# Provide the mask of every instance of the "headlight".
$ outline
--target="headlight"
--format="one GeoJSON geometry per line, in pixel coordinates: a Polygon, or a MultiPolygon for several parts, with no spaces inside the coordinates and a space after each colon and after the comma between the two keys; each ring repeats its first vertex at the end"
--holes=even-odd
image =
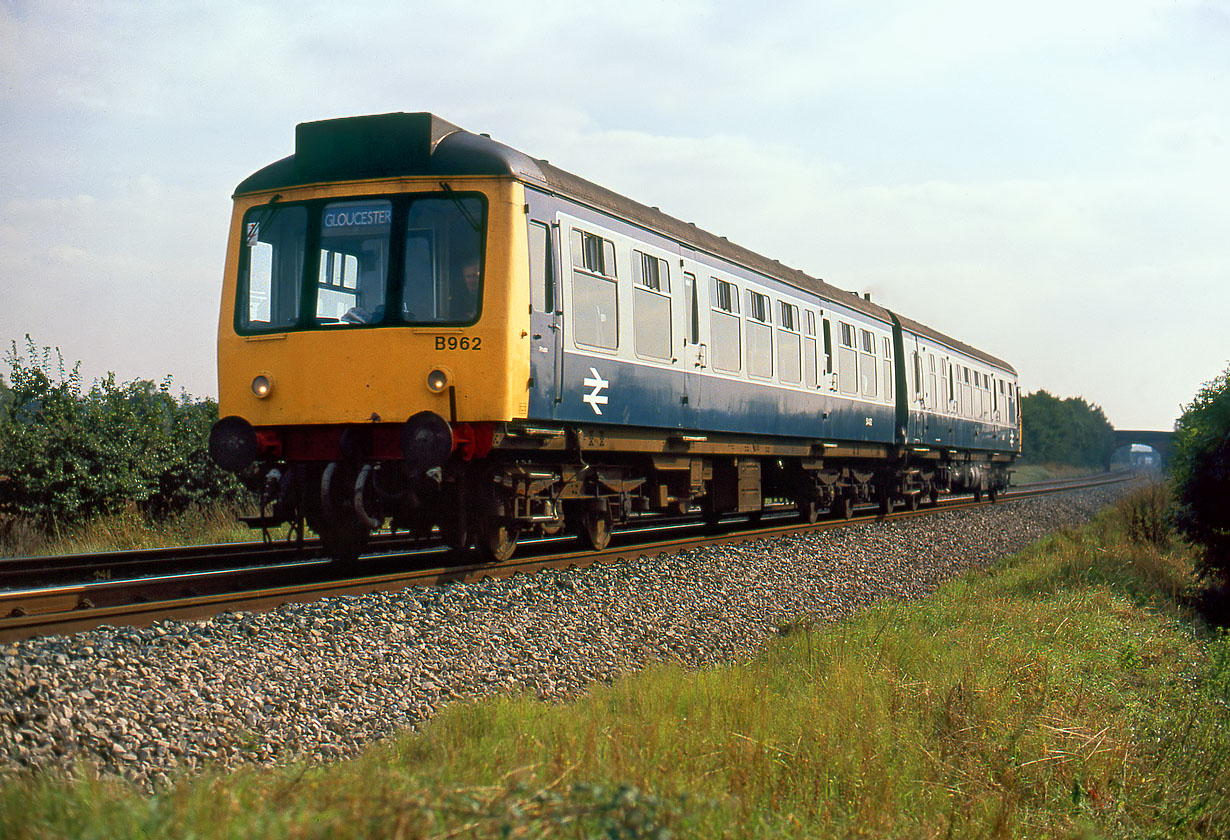
{"type": "Polygon", "coordinates": [[[271,393],[272,387],[272,380],[267,376],[262,374],[255,377],[251,384],[251,389],[254,395],[259,398],[265,398],[271,393]]]}
{"type": "Polygon", "coordinates": [[[443,370],[435,369],[428,374],[426,382],[428,389],[434,393],[442,393],[448,385],[448,376],[443,370]]]}

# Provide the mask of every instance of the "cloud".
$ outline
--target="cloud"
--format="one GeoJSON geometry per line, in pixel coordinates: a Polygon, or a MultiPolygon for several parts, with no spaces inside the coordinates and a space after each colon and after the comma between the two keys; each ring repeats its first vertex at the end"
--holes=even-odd
{"type": "Polygon", "coordinates": [[[754,8],[735,2],[628,2],[616,8],[538,0],[519,5],[482,0],[460,6],[421,2],[196,2],[162,4],[45,2],[0,5],[0,258],[0,341],[31,330],[39,341],[64,344],[89,363],[155,378],[170,370],[201,394],[212,391],[215,326],[231,189],[251,171],[292,152],[296,122],[360,113],[429,110],[845,288],[855,289],[1015,362],[1027,383],[1093,398],[1122,426],[1165,425],[1174,406],[1223,365],[1223,328],[1213,314],[1230,308],[1225,240],[1230,208],[1214,185],[1230,181],[1230,107],[1224,97],[1230,17],[1222,3],[1149,0],[988,4],[974,0],[875,4],[794,2],[754,8]]]}

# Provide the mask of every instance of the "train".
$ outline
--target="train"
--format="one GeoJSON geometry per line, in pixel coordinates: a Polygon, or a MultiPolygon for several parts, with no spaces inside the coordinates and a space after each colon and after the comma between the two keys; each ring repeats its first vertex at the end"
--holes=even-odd
{"type": "Polygon", "coordinates": [[[353,561],[379,529],[401,530],[503,562],[525,536],[572,534],[599,551],[620,525],[656,513],[698,516],[712,522],[734,513],[757,519],[771,501],[793,504],[809,523],[824,513],[848,519],[859,504],[918,507],[950,492],[995,496],[1007,487],[1021,444],[1018,376],[1010,363],[839,288],[430,113],[391,113],[306,122],[296,127],[294,153],[246,177],[234,191],[218,331],[219,420],[210,431],[209,454],[221,468],[241,474],[260,495],[260,514],[244,518],[254,528],[312,529],[331,558],[353,561]]]}

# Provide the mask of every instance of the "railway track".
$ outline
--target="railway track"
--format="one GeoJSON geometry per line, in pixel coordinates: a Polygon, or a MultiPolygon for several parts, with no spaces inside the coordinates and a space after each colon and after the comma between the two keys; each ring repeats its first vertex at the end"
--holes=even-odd
{"type": "MultiPolygon", "coordinates": [[[[73,633],[107,624],[143,626],[164,618],[201,619],[226,611],[264,611],[286,603],[307,603],[325,598],[532,573],[549,568],[563,569],[671,553],[714,544],[740,542],[805,531],[819,531],[882,520],[926,516],[938,510],[972,509],[989,503],[958,496],[916,511],[900,510],[886,516],[863,511],[850,520],[830,520],[812,524],[800,523],[784,505],[776,516],[771,508],[761,523],[749,528],[746,520],[727,520],[715,531],[693,521],[657,521],[617,532],[610,547],[600,552],[578,549],[574,539],[558,538],[524,543],[518,556],[498,565],[474,562],[476,555],[456,556],[437,545],[407,538],[385,538],[373,544],[373,553],[345,567],[313,554],[315,540],[297,544],[242,544],[43,558],[13,558],[0,561],[0,643],[43,635],[73,633]]],[[[1001,496],[999,504],[1032,496],[1071,491],[1131,479],[1127,473],[1024,486],[1001,496]]]]}

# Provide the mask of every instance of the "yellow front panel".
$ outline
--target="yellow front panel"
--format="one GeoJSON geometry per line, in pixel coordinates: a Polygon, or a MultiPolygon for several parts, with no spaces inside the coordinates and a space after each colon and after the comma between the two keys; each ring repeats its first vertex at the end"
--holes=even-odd
{"type": "MultiPolygon", "coordinates": [[[[271,195],[243,196],[236,201],[230,236],[219,326],[218,358],[220,415],[239,415],[255,426],[403,421],[424,408],[456,421],[500,421],[527,415],[529,367],[529,285],[523,186],[509,179],[452,178],[447,182],[457,191],[482,192],[488,199],[488,222],[481,317],[473,327],[392,327],[297,331],[255,336],[240,336],[233,325],[244,212],[253,206],[267,204],[271,195]],[[454,389],[455,413],[451,407],[449,390],[434,395],[426,386],[427,376],[434,369],[443,370],[454,389]],[[250,383],[260,374],[273,381],[270,395],[262,399],[253,394],[250,383]]],[[[289,202],[321,198],[440,191],[438,177],[322,186],[282,191],[280,201],[289,202]]]]}

